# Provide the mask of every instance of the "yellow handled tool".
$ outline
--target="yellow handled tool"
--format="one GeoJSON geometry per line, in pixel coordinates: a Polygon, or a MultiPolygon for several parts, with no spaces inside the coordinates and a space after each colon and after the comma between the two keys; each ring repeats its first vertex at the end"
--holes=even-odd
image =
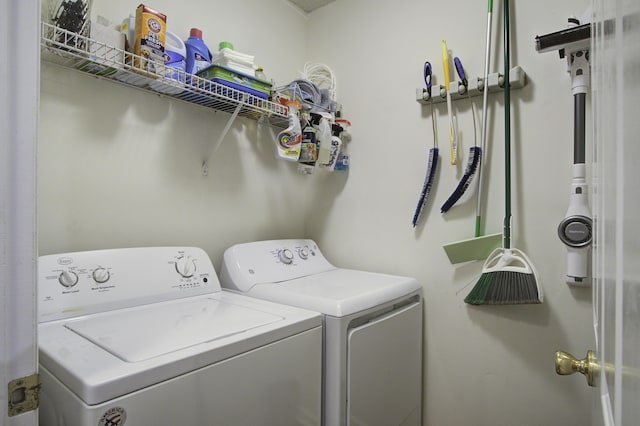
{"type": "Polygon", "coordinates": [[[447,101],[447,109],[450,123],[449,127],[450,139],[451,165],[455,165],[457,156],[457,126],[456,119],[452,111],[452,103],[450,93],[450,85],[449,52],[446,44],[446,40],[442,39],[442,56],[445,80],[445,85],[447,101]]]}

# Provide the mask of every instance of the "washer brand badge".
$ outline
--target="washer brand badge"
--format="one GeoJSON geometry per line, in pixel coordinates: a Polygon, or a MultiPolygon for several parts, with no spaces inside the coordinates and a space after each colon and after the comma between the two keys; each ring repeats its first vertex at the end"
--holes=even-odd
{"type": "Polygon", "coordinates": [[[126,421],[126,411],[121,407],[113,407],[104,413],[101,418],[98,424],[100,426],[123,426],[126,421]]]}
{"type": "Polygon", "coordinates": [[[58,263],[61,265],[68,265],[72,263],[73,263],[73,259],[70,257],[62,257],[58,259],[58,263]]]}

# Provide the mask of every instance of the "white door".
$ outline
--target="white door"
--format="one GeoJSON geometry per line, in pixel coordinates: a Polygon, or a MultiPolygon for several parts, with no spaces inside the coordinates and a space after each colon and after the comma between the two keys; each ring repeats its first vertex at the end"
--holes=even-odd
{"type": "Polygon", "coordinates": [[[594,425],[620,426],[638,424],[640,417],[640,314],[640,3],[636,0],[593,0],[595,29],[592,35],[592,66],[595,152],[594,177],[594,214],[595,221],[594,244],[594,324],[596,335],[596,356],[601,369],[596,385],[597,398],[593,420],[594,425]]]}
{"type": "Polygon", "coordinates": [[[39,85],[39,34],[40,4],[39,0],[2,0],[0,4],[0,50],[4,56],[0,63],[0,381],[0,424],[8,426],[35,426],[37,422],[37,411],[27,411],[32,390],[28,381],[16,382],[18,386],[13,393],[8,391],[8,382],[35,374],[37,367],[36,332],[36,271],[37,249],[36,224],[36,157],[39,85]]]}

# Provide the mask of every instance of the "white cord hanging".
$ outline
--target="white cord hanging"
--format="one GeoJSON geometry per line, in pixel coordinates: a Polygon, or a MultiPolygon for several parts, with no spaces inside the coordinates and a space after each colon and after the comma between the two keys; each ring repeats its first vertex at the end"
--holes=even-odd
{"type": "Polygon", "coordinates": [[[313,63],[307,62],[304,66],[302,74],[302,77],[310,81],[320,89],[327,89],[332,100],[337,100],[336,93],[336,79],[331,69],[327,65],[319,63],[313,63]]]}

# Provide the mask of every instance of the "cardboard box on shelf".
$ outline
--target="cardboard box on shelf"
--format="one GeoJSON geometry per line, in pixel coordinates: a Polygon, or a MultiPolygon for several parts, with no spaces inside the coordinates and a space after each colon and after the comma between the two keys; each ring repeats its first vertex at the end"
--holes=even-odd
{"type": "Polygon", "coordinates": [[[134,60],[134,67],[141,70],[141,73],[155,77],[157,77],[153,75],[158,73],[158,65],[164,66],[164,52],[166,33],[166,15],[163,14],[142,4],[140,4],[136,10],[136,20],[134,40],[134,54],[142,58],[134,60]]]}

